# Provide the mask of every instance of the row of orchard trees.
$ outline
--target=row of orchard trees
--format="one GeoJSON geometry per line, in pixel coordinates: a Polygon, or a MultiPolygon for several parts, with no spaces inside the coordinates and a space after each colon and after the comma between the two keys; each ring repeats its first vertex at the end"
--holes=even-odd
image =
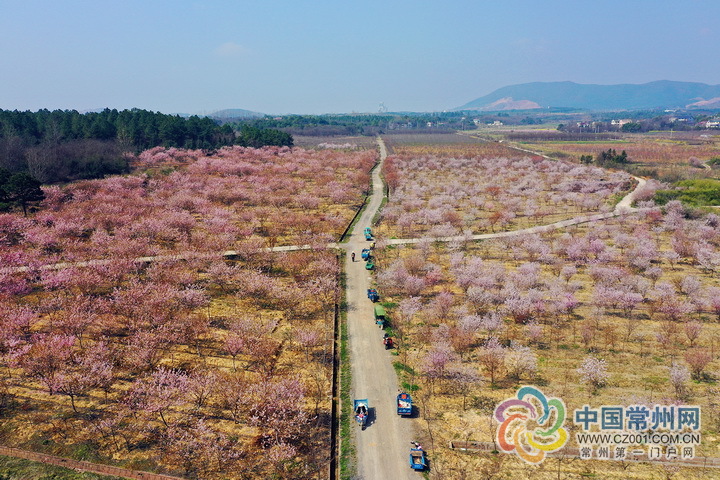
{"type": "Polygon", "coordinates": [[[204,478],[219,474],[239,478],[318,478],[327,463],[330,401],[330,349],[333,305],[337,294],[337,260],[327,249],[275,254],[265,248],[282,240],[321,247],[352,218],[354,204],[360,202],[363,187],[354,182],[366,176],[375,159],[372,153],[292,150],[285,148],[247,149],[234,146],[207,157],[202,152],[159,148],[140,155],[137,163],[147,168],[170,168],[164,175],[144,174],[81,182],[48,189],[38,212],[26,217],[16,214],[0,214],[0,257],[0,413],[15,445],[28,444],[33,434],[52,444],[86,444],[105,457],[153,459],[163,468],[204,478]],[[234,261],[223,260],[219,253],[232,248],[239,253],[234,261]],[[162,254],[150,260],[138,260],[138,256],[162,254]],[[22,425],[36,425],[30,433],[22,425]]]}

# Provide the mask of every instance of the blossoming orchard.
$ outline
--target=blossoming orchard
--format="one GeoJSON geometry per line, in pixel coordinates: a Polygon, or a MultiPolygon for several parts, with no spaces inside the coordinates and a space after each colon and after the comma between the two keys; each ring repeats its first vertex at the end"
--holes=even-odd
{"type": "MultiPolygon", "coordinates": [[[[352,444],[365,430],[343,434],[343,404],[335,414],[333,384],[335,335],[357,347],[380,339],[347,338],[335,330],[335,316],[357,307],[342,290],[351,276],[340,241],[373,191],[371,172],[380,157],[367,141],[323,139],[311,147],[224,147],[214,152],[156,147],[131,158],[131,174],[43,187],[45,198],[28,211],[0,213],[0,443],[76,458],[86,449],[99,461],[193,478],[325,479],[335,453],[334,421],[338,420],[340,455],[352,457],[352,444]]],[[[402,448],[422,444],[430,459],[429,478],[673,478],[712,478],[720,471],[664,462],[612,463],[550,455],[543,466],[529,466],[508,453],[454,448],[454,443],[492,445],[497,435],[494,407],[524,385],[536,385],[574,411],[584,407],[695,404],[704,412],[695,457],[719,457],[720,405],[717,401],[718,341],[720,314],[720,217],[709,210],[691,208],[677,200],[656,204],[656,193],[669,186],[659,179],[642,183],[628,172],[522,152],[505,144],[466,138],[445,142],[408,143],[400,135],[387,137],[392,154],[378,165],[389,194],[372,227],[372,268],[356,267],[378,292],[387,316],[384,332],[393,338],[395,348],[374,360],[394,365],[392,384],[413,397],[416,415],[402,420],[415,433],[402,448]],[[603,217],[536,230],[529,229],[599,213],[603,217]],[[632,207],[615,208],[632,191],[632,207]]],[[[368,398],[378,413],[400,393],[388,390],[386,398],[368,398]]],[[[378,414],[367,427],[382,429],[388,420],[378,414]]],[[[339,476],[353,479],[352,459],[339,476]]],[[[397,459],[410,476],[407,457],[397,459]]],[[[346,377],[345,387],[361,389],[346,377]]],[[[566,148],[585,152],[586,145],[566,148]]]]}
{"type": "Polygon", "coordinates": [[[31,446],[40,441],[53,453],[70,454],[73,445],[88,444],[100,455],[167,471],[204,477],[238,470],[237,477],[317,478],[328,462],[332,324],[338,273],[336,253],[327,249],[271,254],[267,247],[298,244],[323,245],[340,237],[362,200],[376,156],[373,151],[348,151],[226,147],[209,156],[197,151],[157,148],[142,153],[134,160],[135,174],[44,188],[45,198],[35,214],[25,218],[21,212],[0,214],[0,359],[0,411],[4,441],[15,446],[31,446]],[[228,249],[238,253],[231,261],[219,255],[228,249]]]}

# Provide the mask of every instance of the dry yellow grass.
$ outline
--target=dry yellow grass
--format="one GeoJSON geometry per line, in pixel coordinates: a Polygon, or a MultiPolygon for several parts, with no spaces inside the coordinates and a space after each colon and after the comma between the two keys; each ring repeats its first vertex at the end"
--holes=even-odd
{"type": "MultiPolygon", "coordinates": [[[[461,453],[447,448],[451,440],[492,441],[493,431],[489,426],[488,413],[501,401],[514,395],[518,387],[525,384],[538,385],[546,394],[562,398],[569,413],[587,403],[593,406],[640,403],[668,405],[678,401],[667,376],[672,360],[681,362],[690,345],[683,332],[683,323],[677,323],[673,341],[662,347],[654,337],[669,324],[660,314],[651,312],[646,305],[640,305],[629,318],[620,310],[608,309],[599,317],[594,309],[588,265],[576,265],[579,272],[570,279],[581,287],[575,294],[580,303],[572,314],[538,319],[544,331],[542,340],[530,345],[539,363],[538,374],[517,379],[502,376],[492,387],[479,357],[482,343],[487,334],[480,335],[468,353],[464,354],[462,363],[475,369],[486,378],[466,392],[467,404],[465,409],[458,389],[449,380],[431,382],[423,376],[423,362],[438,329],[455,326],[466,300],[464,293],[452,281],[449,271],[450,255],[459,251],[443,244],[434,244],[426,257],[426,262],[441,266],[444,274],[443,282],[423,290],[422,296],[426,306],[405,329],[404,340],[397,358],[415,371],[415,375],[401,374],[402,381],[421,387],[416,395],[421,408],[421,422],[426,428],[425,442],[433,445],[433,470],[439,477],[454,478],[557,478],[557,469],[560,462],[560,479],[595,475],[602,478],[718,478],[720,471],[713,469],[683,468],[673,477],[673,470],[660,465],[623,464],[612,462],[549,459],[540,467],[528,467],[511,455],[504,459],[485,454],[461,453]],[[607,386],[594,391],[581,381],[577,368],[589,352],[608,361],[610,377],[607,386]],[[445,319],[438,318],[427,306],[440,291],[451,291],[455,296],[456,313],[445,319]],[[595,335],[588,348],[584,345],[580,330],[585,322],[594,323],[595,335]],[[628,321],[633,323],[631,338],[627,338],[628,321]],[[497,476],[489,474],[497,466],[497,476]]],[[[706,370],[711,373],[711,381],[691,381],[688,394],[681,401],[687,404],[700,405],[703,410],[702,443],[695,456],[720,457],[718,389],[714,379],[720,367],[718,356],[720,329],[714,314],[705,311],[688,317],[702,322],[703,333],[696,343],[712,352],[713,360],[706,370]]],[[[503,243],[487,241],[459,247],[467,256],[480,256],[484,262],[502,264],[510,273],[528,260],[523,257],[515,258],[503,243]]],[[[720,286],[720,279],[687,261],[671,264],[663,260],[659,265],[665,273],[656,281],[674,283],[690,274],[698,277],[704,286],[720,286]]],[[[378,263],[385,267],[398,258],[426,256],[418,247],[406,246],[400,249],[394,247],[381,253],[378,263]]],[[[502,341],[506,344],[512,340],[527,344],[526,325],[515,323],[506,317],[502,341]]],[[[629,232],[643,220],[631,216],[605,221],[629,232]]],[[[541,278],[548,280],[557,275],[560,265],[542,265],[541,278]]],[[[572,236],[584,236],[594,227],[590,224],[571,228],[572,236]]],[[[659,234],[661,251],[669,251],[669,233],[659,234]]],[[[406,297],[397,292],[385,300],[396,304],[406,297]]],[[[564,231],[546,234],[546,241],[556,240],[564,231]]],[[[399,309],[393,308],[391,317],[400,320],[399,309]]]]}
{"type": "MultiPolygon", "coordinates": [[[[332,308],[328,309],[323,295],[308,295],[297,304],[296,310],[263,305],[263,299],[225,293],[219,288],[208,288],[212,298],[210,304],[194,313],[211,318],[211,327],[200,336],[199,344],[175,344],[163,352],[156,366],[189,372],[195,369],[221,376],[225,382],[234,381],[250,384],[264,381],[263,378],[295,378],[304,385],[306,393],[304,409],[313,414],[328,419],[330,410],[332,322],[332,308]],[[250,317],[264,324],[277,324],[266,338],[278,346],[275,354],[261,361],[270,363],[264,366],[258,364],[256,359],[239,354],[234,360],[225,350],[224,345],[234,318],[250,317]],[[305,350],[298,343],[295,333],[298,328],[312,328],[324,333],[318,345],[305,350]]],[[[153,441],[145,445],[147,434],[139,435],[135,428],[125,431],[120,426],[115,434],[108,434],[108,427],[101,423],[120,411],[119,404],[138,374],[128,371],[119,371],[115,382],[107,392],[97,389],[76,398],[75,403],[78,413],[74,412],[66,395],[49,395],[46,387],[17,368],[6,368],[3,375],[12,402],[4,414],[0,428],[0,441],[15,446],[42,450],[63,455],[73,454],[74,445],[92,445],[94,454],[137,469],[159,468],[179,474],[185,473],[174,460],[166,457],[160,444],[153,441]]],[[[246,463],[252,455],[258,456],[243,467],[249,470],[263,468],[263,454],[257,443],[262,430],[243,421],[234,422],[223,404],[218,382],[204,405],[198,406],[190,402],[171,407],[163,416],[171,426],[184,424],[193,419],[202,419],[210,427],[238,441],[246,463]]],[[[325,422],[308,425],[308,433],[317,437],[313,441],[323,456],[329,445],[329,425],[325,422]]],[[[314,273],[306,270],[318,254],[310,252],[294,252],[291,256],[301,259],[304,267],[295,273],[309,279],[314,273]]],[[[288,288],[296,288],[296,281],[287,271],[279,270],[280,260],[290,254],[274,254],[276,261],[276,274],[288,288]]],[[[245,473],[209,470],[202,472],[203,478],[244,478],[245,473]]],[[[144,426],[156,432],[148,438],[162,435],[164,428],[156,417],[144,426]]],[[[302,456],[318,452],[298,452],[297,461],[303,464],[308,461],[302,456]]],[[[203,272],[194,271],[199,282],[207,276],[203,272]]],[[[33,302],[44,302],[43,294],[36,294],[33,302]]],[[[37,331],[46,329],[48,325],[44,323],[36,326],[37,331]]],[[[94,339],[85,338],[85,346],[94,344],[94,339]]],[[[119,344],[120,339],[107,338],[110,342],[119,344]]]]}

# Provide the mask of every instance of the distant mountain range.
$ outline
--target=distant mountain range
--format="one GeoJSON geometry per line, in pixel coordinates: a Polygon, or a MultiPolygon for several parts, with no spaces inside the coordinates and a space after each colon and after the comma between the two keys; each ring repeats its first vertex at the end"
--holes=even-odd
{"type": "Polygon", "coordinates": [[[178,115],[185,118],[192,116],[207,117],[218,120],[227,121],[235,119],[244,119],[249,118],[264,117],[266,114],[243,109],[225,109],[207,113],[197,113],[193,114],[185,113],[173,113],[173,115],[178,115]]]}
{"type": "Polygon", "coordinates": [[[548,108],[567,108],[585,110],[609,110],[676,109],[720,109],[720,85],[709,85],[701,83],[666,81],[659,81],[642,84],[626,84],[608,85],[582,84],[566,81],[564,82],[536,82],[503,87],[487,95],[474,100],[454,109],[486,111],[517,110],[548,108]]]}
{"type": "Polygon", "coordinates": [[[205,115],[212,118],[222,119],[245,118],[263,117],[265,114],[248,110],[242,109],[224,109],[205,115]]]}

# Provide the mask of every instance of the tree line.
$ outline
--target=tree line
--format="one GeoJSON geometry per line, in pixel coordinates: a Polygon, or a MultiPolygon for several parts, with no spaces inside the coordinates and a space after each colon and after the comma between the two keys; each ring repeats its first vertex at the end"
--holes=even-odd
{"type": "Polygon", "coordinates": [[[426,133],[430,131],[437,133],[439,128],[445,133],[450,133],[454,130],[468,129],[474,124],[463,112],[438,112],[436,113],[413,113],[343,114],[309,115],[290,115],[275,117],[267,116],[259,118],[241,119],[234,119],[233,126],[238,129],[245,125],[258,128],[278,129],[293,135],[316,136],[373,136],[379,134],[404,133],[426,133]]]}
{"type": "Polygon", "coordinates": [[[135,153],[157,146],[210,150],[233,144],[256,147],[267,145],[292,145],[292,138],[289,134],[260,128],[246,129],[236,132],[231,125],[220,125],[210,118],[196,116],[184,117],[139,109],[124,110],[106,109],[100,112],[80,113],[74,110],[43,110],[37,112],[0,110],[0,167],[12,172],[26,172],[43,183],[65,182],[79,179],[98,178],[108,175],[125,173],[129,171],[128,153],[135,153]]]}
{"type": "Polygon", "coordinates": [[[618,168],[623,165],[631,163],[625,150],[618,154],[615,149],[610,148],[606,151],[601,152],[593,159],[592,155],[580,155],[580,162],[584,164],[589,164],[593,163],[598,166],[608,168],[618,168]]]}
{"type": "Polygon", "coordinates": [[[0,110],[0,138],[6,139],[16,137],[32,142],[74,140],[82,139],[117,140],[138,150],[142,150],[160,145],[171,147],[198,148],[214,148],[232,143],[234,139],[232,128],[220,126],[210,118],[194,116],[185,118],[178,115],[171,115],[139,109],[124,110],[106,109],[100,112],[80,113],[74,110],[57,110],[51,111],[44,109],[36,112],[0,110]]]}

